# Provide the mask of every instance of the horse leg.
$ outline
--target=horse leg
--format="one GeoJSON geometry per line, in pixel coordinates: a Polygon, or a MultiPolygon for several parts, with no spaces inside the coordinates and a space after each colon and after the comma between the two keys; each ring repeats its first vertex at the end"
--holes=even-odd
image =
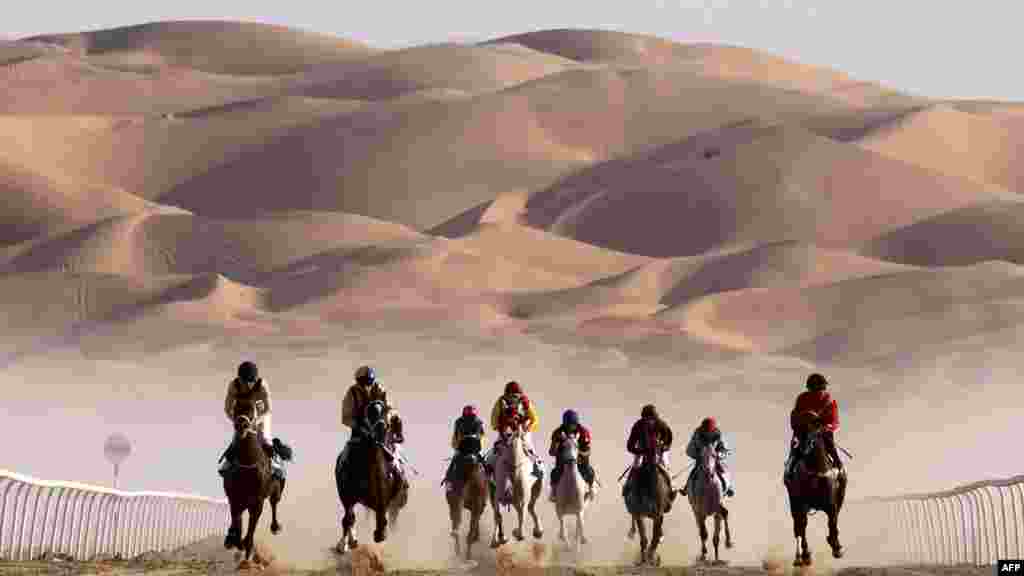
{"type": "Polygon", "coordinates": [[[806,530],[808,519],[808,514],[806,509],[800,507],[794,509],[792,513],[794,524],[794,536],[796,540],[797,548],[795,559],[793,565],[796,566],[808,565],[812,562],[806,538],[806,530]]]}
{"type": "Polygon", "coordinates": [[[254,534],[263,510],[263,502],[261,498],[255,505],[249,507],[248,512],[248,523],[246,536],[243,541],[244,553],[244,561],[248,562],[251,557],[254,544],[254,534]]]}
{"type": "Polygon", "coordinates": [[[831,547],[833,557],[837,559],[843,557],[843,548],[839,542],[838,525],[838,512],[832,509],[828,515],[828,533],[827,541],[831,547]]]}
{"type": "Polygon", "coordinates": [[[496,548],[503,544],[507,541],[504,534],[503,527],[503,519],[500,510],[500,505],[498,501],[494,485],[490,485],[490,489],[494,524],[492,532],[491,548],[496,548]]]}
{"type": "Polygon", "coordinates": [[[695,512],[695,515],[698,532],[701,542],[701,554],[699,558],[699,562],[706,562],[707,558],[707,550],[706,543],[708,535],[706,524],[706,518],[700,512],[695,512]]]}
{"type": "Polygon", "coordinates": [[[528,508],[534,527],[533,534],[534,539],[539,539],[543,537],[543,529],[541,525],[540,520],[536,512],[536,504],[541,495],[542,489],[542,484],[540,480],[534,482],[531,491],[531,495],[528,508]]]}
{"type": "Polygon", "coordinates": [[[646,526],[639,515],[633,515],[634,522],[640,537],[640,559],[637,565],[643,565],[647,563],[648,558],[648,554],[647,550],[648,546],[648,541],[646,529],[646,526]]]}
{"type": "Polygon", "coordinates": [[[733,542],[731,536],[729,524],[729,513],[728,509],[723,506],[720,506],[720,514],[724,525],[725,535],[725,548],[730,550],[733,546],[733,542]]]}
{"type": "Polygon", "coordinates": [[[559,526],[558,537],[560,542],[565,543],[567,542],[565,531],[565,517],[562,511],[558,510],[557,513],[559,522],[559,526]]]}
{"type": "Polygon", "coordinates": [[[459,533],[462,517],[462,503],[461,499],[453,493],[448,496],[448,500],[451,526],[450,535],[453,540],[456,557],[461,554],[460,542],[459,537],[459,533]]]}
{"type": "Polygon", "coordinates": [[[716,564],[720,562],[719,548],[721,525],[721,518],[720,514],[714,514],[714,531],[712,539],[714,550],[714,561],[716,564]]]}
{"type": "Polygon", "coordinates": [[[473,543],[479,541],[480,533],[480,519],[484,510],[474,511],[471,511],[470,526],[466,541],[466,548],[465,559],[467,562],[471,560],[471,548],[473,543]]]}
{"type": "Polygon", "coordinates": [[[585,515],[582,510],[576,514],[577,530],[577,540],[580,545],[587,545],[587,539],[585,533],[585,523],[584,519],[585,515]]]}
{"type": "Polygon", "coordinates": [[[515,504],[515,508],[517,516],[517,525],[513,532],[513,536],[519,541],[524,540],[523,527],[525,522],[526,506],[524,501],[517,500],[515,504]]]}
{"type": "Polygon", "coordinates": [[[630,528],[627,534],[627,538],[631,540],[636,536],[637,530],[637,523],[635,518],[631,518],[630,528]]]}
{"type": "Polygon", "coordinates": [[[377,509],[375,512],[375,528],[373,536],[375,543],[381,543],[387,538],[388,524],[387,509],[377,509]]]}
{"type": "Polygon", "coordinates": [[[269,500],[270,500],[272,519],[270,527],[271,533],[275,535],[281,532],[282,527],[278,520],[277,507],[282,497],[284,486],[284,480],[278,480],[275,484],[271,491],[269,500]]]}
{"type": "Polygon", "coordinates": [[[657,514],[653,520],[652,543],[649,554],[651,564],[655,566],[660,566],[661,562],[661,558],[657,550],[663,538],[663,528],[664,514],[657,514]]]}
{"type": "Polygon", "coordinates": [[[356,516],[354,511],[355,503],[343,503],[344,509],[344,515],[342,521],[342,526],[343,532],[341,540],[338,542],[337,551],[343,554],[357,546],[357,542],[353,535],[356,516]]]}
{"type": "Polygon", "coordinates": [[[234,547],[241,550],[242,546],[241,541],[241,516],[243,509],[237,502],[230,503],[230,511],[231,519],[227,534],[224,541],[224,547],[229,550],[234,547]]]}

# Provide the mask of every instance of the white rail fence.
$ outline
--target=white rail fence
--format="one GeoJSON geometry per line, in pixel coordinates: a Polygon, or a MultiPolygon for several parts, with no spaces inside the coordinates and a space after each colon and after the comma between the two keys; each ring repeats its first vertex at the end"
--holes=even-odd
{"type": "Polygon", "coordinates": [[[966,564],[985,565],[994,564],[997,559],[1018,559],[1024,557],[1024,474],[1010,478],[977,482],[941,492],[872,498],[862,501],[880,515],[886,515],[891,527],[895,527],[900,541],[896,543],[905,562],[920,564],[966,564]]]}
{"type": "Polygon", "coordinates": [[[171,550],[203,539],[221,531],[226,524],[229,513],[226,501],[185,494],[154,492],[124,492],[103,487],[69,482],[44,481],[0,469],[0,558],[8,560],[33,560],[46,553],[63,554],[79,559],[105,555],[129,558],[145,552],[171,550]]]}

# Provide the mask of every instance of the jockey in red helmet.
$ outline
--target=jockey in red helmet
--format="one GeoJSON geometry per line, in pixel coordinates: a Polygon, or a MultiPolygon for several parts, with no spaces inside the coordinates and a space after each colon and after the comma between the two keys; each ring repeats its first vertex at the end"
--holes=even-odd
{"type": "Polygon", "coordinates": [[[496,400],[491,412],[491,428],[500,434],[487,457],[488,470],[493,473],[498,451],[503,445],[500,438],[501,430],[506,426],[519,426],[524,432],[523,439],[530,457],[534,464],[533,475],[539,479],[543,479],[543,472],[540,460],[533,446],[532,433],[538,426],[538,417],[535,410],[535,406],[523,392],[521,386],[515,381],[511,381],[506,384],[503,394],[496,400]]]}
{"type": "MultiPolygon", "coordinates": [[[[723,484],[725,496],[730,497],[735,495],[734,487],[726,465],[726,458],[731,452],[718,427],[716,421],[713,417],[706,417],[694,431],[686,449],[686,455],[695,460],[700,459],[704,446],[711,445],[717,454],[718,469],[716,470],[723,484]]],[[[689,486],[698,468],[694,466],[691,470],[688,479],[681,492],[682,496],[688,494],[689,486]]]]}

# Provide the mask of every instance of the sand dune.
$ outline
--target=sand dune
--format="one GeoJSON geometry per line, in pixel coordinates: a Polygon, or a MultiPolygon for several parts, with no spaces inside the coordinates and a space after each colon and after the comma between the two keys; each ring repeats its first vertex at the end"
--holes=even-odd
{"type": "Polygon", "coordinates": [[[1006,192],[992,191],[993,187],[939,174],[848,144],[815,135],[799,127],[751,122],[701,134],[643,155],[597,165],[530,197],[525,218],[528,223],[580,240],[622,251],[661,257],[694,255],[734,243],[797,240],[829,247],[851,246],[911,222],[977,202],[1008,197],[1006,192]]]}
{"type": "Polygon", "coordinates": [[[146,198],[157,198],[177,185],[216,166],[241,157],[246,151],[257,150],[275,138],[301,126],[315,123],[318,119],[344,115],[358,108],[358,102],[290,97],[267,97],[185,111],[169,119],[138,116],[24,115],[0,116],[0,129],[13,137],[0,143],[0,160],[27,167],[42,174],[58,173],[71,178],[123,189],[146,198]]]}
{"type": "Polygon", "coordinates": [[[1011,129],[997,119],[959,111],[950,106],[938,105],[895,118],[891,123],[877,127],[857,142],[865,148],[936,171],[977,181],[990,183],[1013,191],[1024,192],[1024,170],[1016,161],[1016,151],[1024,147],[1024,130],[1011,129]]]}
{"type": "Polygon", "coordinates": [[[799,243],[783,242],[774,244],[738,248],[694,257],[653,260],[620,273],[611,274],[583,285],[556,291],[509,295],[504,300],[508,313],[513,316],[532,319],[557,318],[584,325],[597,319],[628,318],[640,319],[657,315],[660,311],[700,299],[709,295],[756,288],[804,288],[864,277],[909,270],[910,267],[865,258],[852,253],[827,250],[799,243]]]}
{"type": "Polygon", "coordinates": [[[24,328],[29,343],[68,335],[92,354],[109,354],[124,340],[141,354],[210,339],[241,346],[323,339],[336,328],[371,323],[375,328],[582,343],[676,361],[764,352],[838,361],[889,358],[913,342],[930,349],[1017,324],[1019,198],[1024,174],[1013,162],[1024,131],[1024,106],[1006,102],[928,100],[765,52],[720,44],[686,44],[653,37],[598,30],[542,30],[469,45],[436,44],[384,51],[331,36],[254,23],[179,20],[0,43],[0,163],[0,187],[7,209],[0,214],[0,268],[13,332],[24,328]],[[22,299],[46,308],[44,322],[32,324],[22,299]]]}
{"type": "Polygon", "coordinates": [[[803,64],[744,47],[706,43],[684,44],[652,36],[605,30],[553,29],[502,37],[485,43],[517,43],[535,50],[582,62],[609,62],[639,64],[647,66],[685,65],[701,73],[718,78],[744,80],[813,93],[826,93],[847,102],[864,105],[895,99],[904,100],[910,98],[881,85],[855,80],[838,71],[803,64]]]}
{"type": "Polygon", "coordinates": [[[151,54],[167,65],[186,67],[219,74],[266,75],[294,73],[316,65],[372,55],[377,50],[357,42],[280,26],[253,22],[201,20],[153,22],[130,26],[76,33],[39,35],[24,39],[61,45],[79,54],[108,56],[129,53],[151,54]]]}
{"type": "Polygon", "coordinates": [[[162,114],[222,104],[233,101],[268,96],[280,92],[284,81],[267,77],[247,78],[215,75],[186,68],[172,66],[136,71],[117,70],[90,63],[88,59],[70,53],[36,58],[0,67],[0,84],[5,87],[0,93],[0,114],[162,114]]]}
{"type": "Polygon", "coordinates": [[[1024,223],[1024,203],[1013,201],[969,205],[964,208],[940,214],[892,231],[872,240],[862,249],[863,253],[881,259],[921,266],[961,266],[991,260],[1002,260],[1024,265],[1024,244],[1020,232],[1024,223]]]}
{"type": "Polygon", "coordinates": [[[3,208],[0,212],[0,245],[8,245],[25,241],[37,236],[53,233],[118,215],[146,208],[147,202],[122,190],[98,186],[64,177],[58,172],[48,175],[38,173],[0,161],[0,195],[3,199],[3,208]]]}
{"type": "Polygon", "coordinates": [[[573,61],[515,46],[467,46],[452,44],[439,44],[386,52],[351,63],[320,68],[305,77],[304,81],[312,84],[298,91],[305,96],[371,100],[385,100],[409,93],[434,88],[472,92],[491,91],[565,70],[575,65],[573,61]]]}
{"type": "Polygon", "coordinates": [[[339,118],[322,119],[319,123],[283,136],[263,149],[216,168],[181,185],[159,200],[203,215],[217,216],[291,209],[346,211],[399,222],[422,230],[436,226],[459,214],[508,191],[540,189],[584,165],[750,117],[799,115],[836,109],[836,105],[817,97],[781,93],[766,102],[764,88],[702,79],[678,72],[657,73],[641,70],[571,70],[470,99],[395,102],[365,107],[339,118]],[[244,206],[240,206],[238,194],[245,194],[244,206]],[[206,191],[213,189],[222,191],[214,196],[206,191]]]}
{"type": "Polygon", "coordinates": [[[2,271],[25,272],[56,269],[90,273],[102,273],[141,277],[172,275],[198,275],[221,274],[243,282],[260,283],[276,272],[289,270],[289,266],[328,250],[352,250],[367,246],[421,240],[421,235],[401,226],[342,213],[288,213],[250,220],[211,220],[186,213],[171,214],[150,210],[104,221],[88,227],[31,244],[12,256],[2,271]]]}
{"type": "Polygon", "coordinates": [[[1017,316],[999,317],[1000,302],[1018,299],[1024,283],[1022,269],[1008,263],[984,263],[964,268],[898,272],[810,287],[753,288],[716,294],[666,310],[658,317],[690,327],[701,326],[704,330],[703,336],[712,341],[732,339],[746,343],[752,351],[800,354],[817,361],[865,358],[865,351],[856,349],[855,343],[869,346],[876,352],[895,347],[904,347],[909,337],[914,349],[934,340],[973,333],[985,326],[993,327],[1020,322],[1017,316]],[[952,318],[962,318],[964,322],[952,322],[952,318]],[[896,326],[917,326],[916,330],[896,326]],[[887,334],[883,325],[892,327],[887,334]]]}

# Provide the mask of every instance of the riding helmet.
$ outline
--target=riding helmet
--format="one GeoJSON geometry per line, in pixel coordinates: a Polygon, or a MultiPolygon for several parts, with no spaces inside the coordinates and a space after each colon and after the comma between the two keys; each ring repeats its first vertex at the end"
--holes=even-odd
{"type": "Polygon", "coordinates": [[[258,370],[256,365],[250,361],[243,361],[238,367],[237,374],[240,381],[249,383],[254,382],[258,379],[258,370]]]}
{"type": "Polygon", "coordinates": [[[477,416],[478,412],[477,413],[477,408],[473,405],[468,405],[463,408],[462,415],[464,417],[472,417],[477,416]]]}
{"type": "Polygon", "coordinates": [[[702,431],[707,433],[711,433],[717,431],[717,425],[715,419],[712,417],[707,417],[702,421],[701,426],[702,431]]]}
{"type": "Polygon", "coordinates": [[[813,373],[807,378],[806,385],[807,389],[813,391],[824,390],[827,388],[828,384],[824,376],[818,373],[813,373]]]}
{"type": "Polygon", "coordinates": [[[569,409],[564,412],[562,418],[562,422],[564,426],[569,427],[573,427],[578,426],[579,422],[579,417],[578,413],[574,410],[569,409]]]}
{"type": "Polygon", "coordinates": [[[658,416],[656,407],[652,404],[648,404],[643,407],[641,413],[641,417],[645,419],[656,419],[658,416]]]}
{"type": "Polygon", "coordinates": [[[515,381],[510,381],[505,385],[504,393],[508,395],[515,394],[521,394],[522,392],[520,385],[515,381]]]}
{"type": "Polygon", "coordinates": [[[368,366],[361,366],[356,371],[354,376],[357,383],[372,385],[376,380],[374,369],[368,366]]]}

